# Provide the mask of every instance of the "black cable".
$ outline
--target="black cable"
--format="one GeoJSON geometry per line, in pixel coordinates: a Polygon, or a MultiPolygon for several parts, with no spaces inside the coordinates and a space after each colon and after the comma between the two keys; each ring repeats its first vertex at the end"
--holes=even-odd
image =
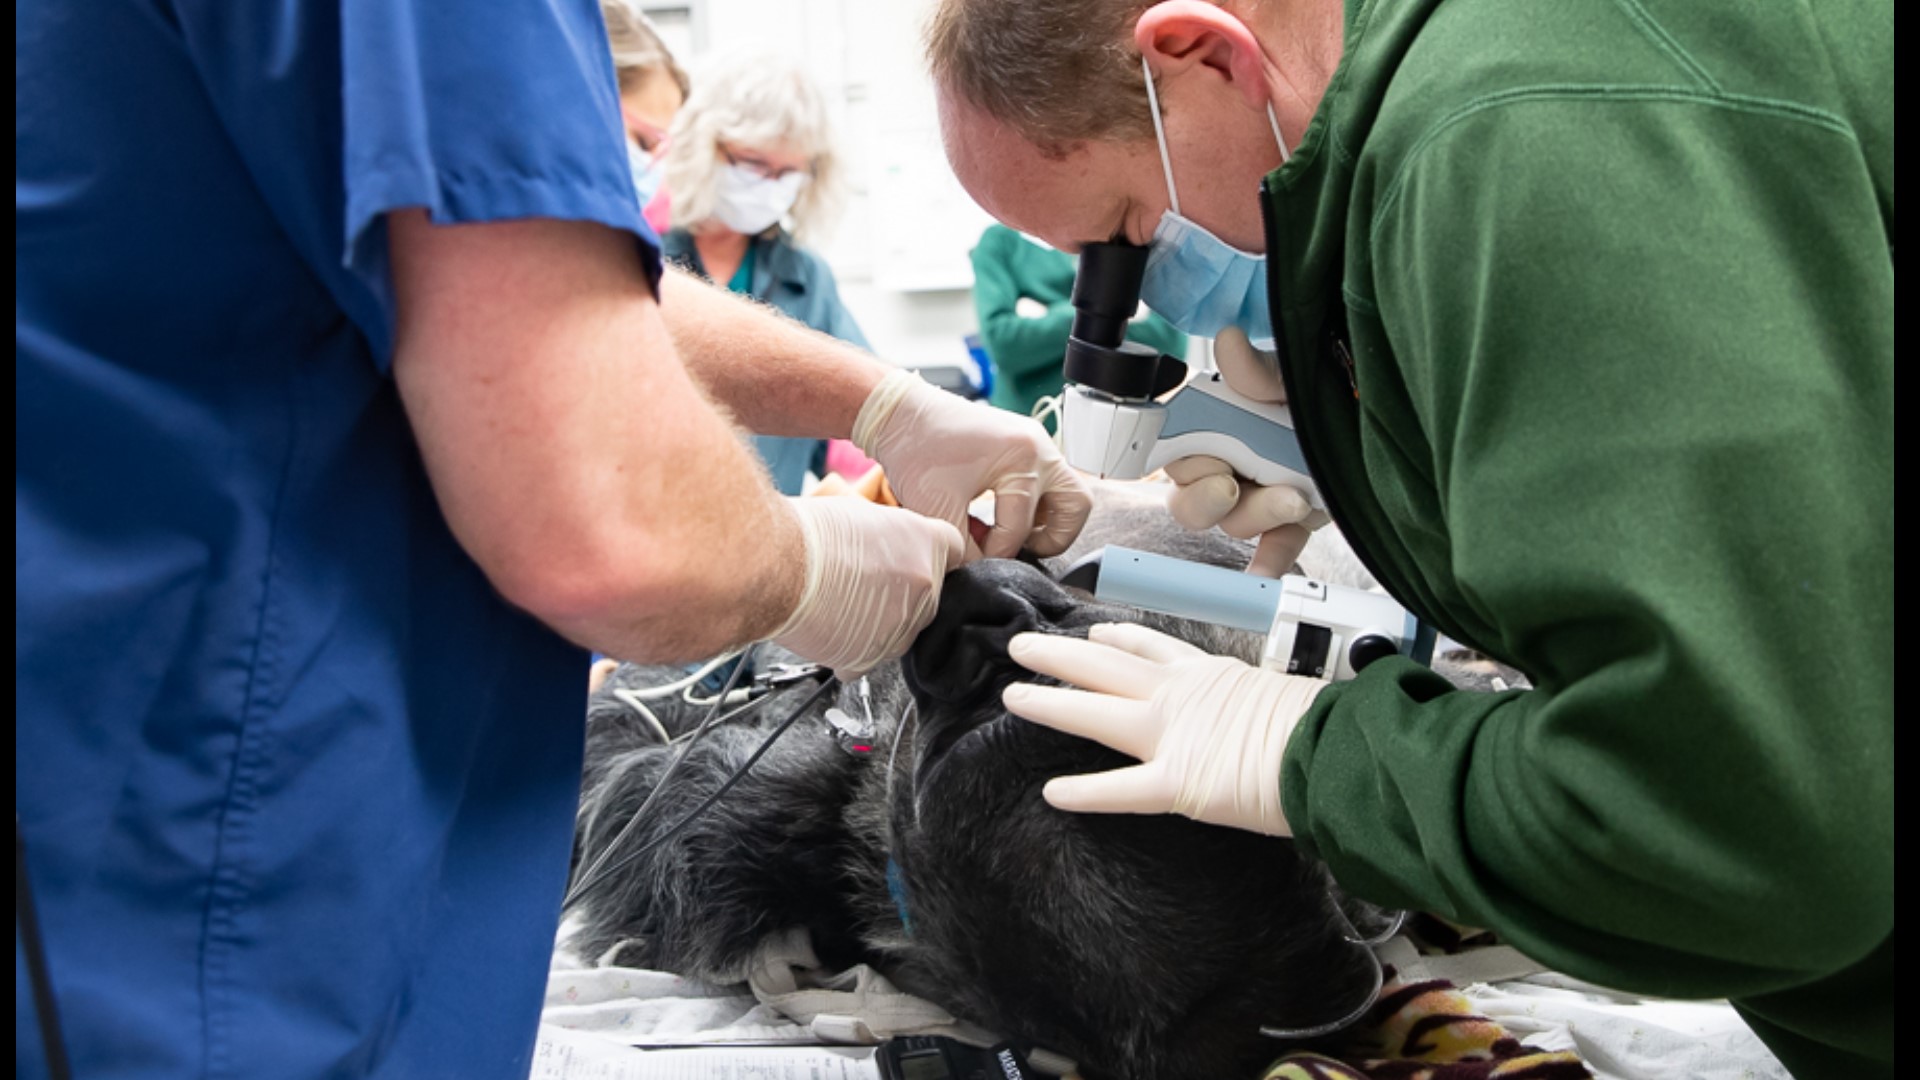
{"type": "Polygon", "coordinates": [[[568,889],[562,900],[562,913],[571,910],[588,888],[606,877],[603,868],[615,849],[640,822],[666,789],[667,783],[690,755],[694,746],[708,731],[724,721],[757,706],[758,702],[753,701],[722,716],[718,711],[741,677],[752,666],[750,659],[758,648],[757,642],[742,650],[740,663],[735,666],[718,694],[714,696],[700,723],[685,737],[686,741],[675,754],[658,782],[635,812],[568,889]]]}
{"type": "Polygon", "coordinates": [[[64,1040],[53,993],[31,889],[23,827],[16,809],[16,922],[21,938],[34,1000],[35,1009],[50,1075],[56,1080],[70,1080],[72,1072],[64,1047],[64,1040]]]}
{"type": "Polygon", "coordinates": [[[823,681],[784,718],[745,761],[723,783],[720,787],[691,811],[664,832],[617,859],[579,885],[574,891],[574,900],[584,895],[594,886],[673,837],[710,808],[733,787],[788,729],[802,717],[810,707],[838,682],[830,677],[823,681]]]}

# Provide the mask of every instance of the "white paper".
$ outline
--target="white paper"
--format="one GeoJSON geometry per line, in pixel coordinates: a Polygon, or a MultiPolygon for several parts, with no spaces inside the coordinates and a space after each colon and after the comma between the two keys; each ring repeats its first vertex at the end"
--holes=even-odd
{"type": "Polygon", "coordinates": [[[1475,985],[1461,989],[1479,1014],[1494,1020],[1524,1042],[1544,1050],[1574,1050],[1599,1080],[1791,1080],[1787,1072],[1726,1002],[1693,1002],[1653,999],[1598,987],[1552,972],[1518,981],[1475,985]]]}
{"type": "Polygon", "coordinates": [[[711,1047],[640,1050],[589,1034],[543,1023],[540,1029],[529,1080],[879,1080],[879,1070],[872,1047],[711,1047]]]}

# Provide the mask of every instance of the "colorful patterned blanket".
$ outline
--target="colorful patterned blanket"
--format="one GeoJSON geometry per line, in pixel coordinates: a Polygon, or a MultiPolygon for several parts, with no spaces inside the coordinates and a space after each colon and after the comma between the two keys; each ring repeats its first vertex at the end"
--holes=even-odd
{"type": "Polygon", "coordinates": [[[1374,1008],[1354,1027],[1336,1037],[1324,1052],[1293,1052],[1278,1060],[1263,1074],[1262,1080],[1591,1080],[1592,1075],[1572,1051],[1548,1052],[1525,1046],[1494,1021],[1475,1014],[1470,1001],[1445,979],[1401,983],[1389,968],[1387,984],[1374,1008]]]}

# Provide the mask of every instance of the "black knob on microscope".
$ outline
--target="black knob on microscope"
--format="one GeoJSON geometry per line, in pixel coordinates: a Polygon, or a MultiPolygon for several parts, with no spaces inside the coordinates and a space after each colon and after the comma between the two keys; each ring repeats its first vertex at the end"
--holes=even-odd
{"type": "Polygon", "coordinates": [[[1399,650],[1392,640],[1379,634],[1365,634],[1356,639],[1349,648],[1348,653],[1349,664],[1356,673],[1378,660],[1397,654],[1399,650]]]}

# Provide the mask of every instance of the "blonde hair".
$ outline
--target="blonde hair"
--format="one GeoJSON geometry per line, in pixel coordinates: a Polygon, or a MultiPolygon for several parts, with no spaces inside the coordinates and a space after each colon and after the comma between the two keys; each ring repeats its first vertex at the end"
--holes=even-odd
{"type": "Polygon", "coordinates": [[[1133,26],[1155,0],[941,0],[928,23],[926,37],[929,63],[936,81],[971,105],[1007,125],[1052,156],[1063,156],[1076,144],[1090,140],[1129,141],[1154,136],[1139,51],[1134,44],[1133,26]]]}
{"type": "Polygon", "coordinates": [[[835,148],[824,97],[812,79],[788,58],[764,54],[730,53],[700,64],[700,83],[679,112],[671,129],[663,180],[672,197],[671,210],[675,226],[692,226],[713,218],[717,202],[717,178],[722,166],[718,145],[723,141],[745,148],[764,149],[783,142],[810,160],[810,178],[789,214],[795,240],[807,242],[829,227],[841,200],[842,166],[835,148]]]}
{"type": "Polygon", "coordinates": [[[677,62],[658,34],[651,21],[629,0],[601,0],[600,9],[607,29],[612,59],[621,93],[627,93],[656,71],[665,73],[678,87],[684,100],[691,92],[691,82],[687,73],[677,62]]]}

